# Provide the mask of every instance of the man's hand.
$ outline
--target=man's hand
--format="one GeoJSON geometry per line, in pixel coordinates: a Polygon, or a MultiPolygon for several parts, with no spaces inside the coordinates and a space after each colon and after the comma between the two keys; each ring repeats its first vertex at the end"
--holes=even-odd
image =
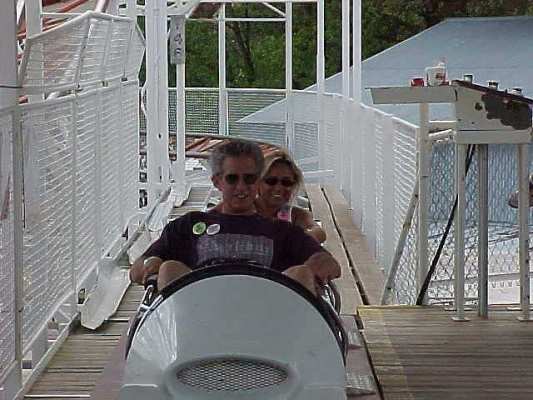
{"type": "Polygon", "coordinates": [[[140,284],[144,284],[146,279],[150,275],[156,274],[159,272],[159,268],[163,261],[162,259],[158,257],[153,256],[146,258],[140,257],[134,262],[130,270],[130,280],[140,284]]]}
{"type": "Polygon", "coordinates": [[[305,261],[304,265],[311,269],[315,277],[321,284],[325,284],[329,281],[333,279],[337,278],[341,276],[341,270],[340,266],[336,260],[328,253],[324,251],[321,251],[314,254],[305,261]]]}

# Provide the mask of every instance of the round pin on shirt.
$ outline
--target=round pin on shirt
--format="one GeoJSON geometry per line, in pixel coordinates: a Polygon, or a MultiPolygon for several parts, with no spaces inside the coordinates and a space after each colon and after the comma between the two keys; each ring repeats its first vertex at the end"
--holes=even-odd
{"type": "Polygon", "coordinates": [[[207,227],[207,234],[210,235],[214,235],[220,232],[220,225],[218,224],[212,224],[207,227]]]}
{"type": "Polygon", "coordinates": [[[193,225],[192,230],[195,235],[199,235],[203,234],[206,230],[206,223],[204,222],[198,222],[193,225]]]}

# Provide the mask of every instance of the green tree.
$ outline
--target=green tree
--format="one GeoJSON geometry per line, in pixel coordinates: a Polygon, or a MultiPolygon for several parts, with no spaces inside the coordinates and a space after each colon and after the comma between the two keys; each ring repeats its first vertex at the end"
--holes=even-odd
{"type": "MultiPolygon", "coordinates": [[[[527,15],[533,15],[533,1],[525,0],[362,0],[362,55],[365,59],[434,25],[449,17],[527,15]]],[[[285,88],[285,31],[283,22],[228,22],[226,31],[227,73],[227,87],[250,87],[285,88]]],[[[198,21],[188,20],[186,35],[187,61],[186,76],[187,86],[217,87],[218,83],[218,33],[216,19],[198,21]]],[[[304,3],[294,3],[293,8],[293,88],[302,89],[316,83],[316,4],[304,3]]],[[[326,77],[341,70],[341,0],[326,0],[325,5],[325,33],[326,77]]],[[[278,17],[273,11],[259,4],[239,4],[227,5],[226,13],[227,17],[278,17]]],[[[214,18],[220,4],[202,3],[203,9],[198,16],[214,18]]],[[[169,66],[169,81],[172,87],[175,82],[174,67],[169,66]]],[[[141,72],[141,80],[144,80],[144,68],[141,72]]],[[[276,4],[282,11],[284,5],[276,4]]]]}

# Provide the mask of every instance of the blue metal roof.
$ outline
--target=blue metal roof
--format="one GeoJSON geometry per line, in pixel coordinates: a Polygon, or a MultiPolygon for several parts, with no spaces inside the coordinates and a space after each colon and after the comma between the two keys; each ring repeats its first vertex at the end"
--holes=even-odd
{"type": "MultiPolygon", "coordinates": [[[[450,79],[461,79],[465,73],[474,74],[474,82],[483,85],[489,80],[500,81],[500,88],[522,87],[526,96],[533,97],[533,17],[527,16],[510,17],[457,18],[450,18],[410,38],[363,61],[362,66],[362,99],[365,104],[372,105],[369,90],[364,88],[376,86],[396,86],[409,84],[412,77],[423,77],[425,67],[435,65],[439,60],[445,59],[450,79]]],[[[413,123],[418,124],[418,105],[387,105],[376,107],[413,123]]],[[[270,106],[268,110],[260,111],[245,119],[247,123],[256,120],[284,120],[282,111],[283,105],[279,107],[270,106]]],[[[453,119],[451,105],[433,105],[431,109],[431,119],[453,119]]],[[[332,93],[341,93],[342,83],[342,73],[337,73],[326,80],[326,91],[332,93]]],[[[307,107],[300,101],[295,107],[307,107]]],[[[315,90],[314,85],[305,90],[315,90]]]]}

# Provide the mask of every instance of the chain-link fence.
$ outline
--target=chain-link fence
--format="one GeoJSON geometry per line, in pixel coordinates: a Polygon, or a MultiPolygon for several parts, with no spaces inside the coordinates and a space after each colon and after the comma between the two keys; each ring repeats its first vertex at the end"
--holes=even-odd
{"type": "MultiPolygon", "coordinates": [[[[517,211],[508,205],[509,195],[517,189],[517,165],[516,146],[508,145],[489,145],[488,244],[489,303],[518,303],[519,299],[518,226],[517,211]]],[[[435,263],[435,270],[428,291],[427,298],[430,303],[445,303],[453,301],[454,291],[454,234],[453,211],[456,200],[454,184],[455,146],[449,143],[438,143],[433,146],[431,174],[431,202],[429,208],[429,234],[428,253],[430,265],[435,263]]],[[[477,154],[472,147],[467,162],[465,229],[465,295],[467,302],[475,303],[478,293],[478,184],[477,177],[478,171],[477,154]]],[[[399,264],[394,281],[394,296],[388,301],[414,305],[418,292],[416,272],[417,248],[416,234],[418,221],[415,210],[399,264]]]]}

